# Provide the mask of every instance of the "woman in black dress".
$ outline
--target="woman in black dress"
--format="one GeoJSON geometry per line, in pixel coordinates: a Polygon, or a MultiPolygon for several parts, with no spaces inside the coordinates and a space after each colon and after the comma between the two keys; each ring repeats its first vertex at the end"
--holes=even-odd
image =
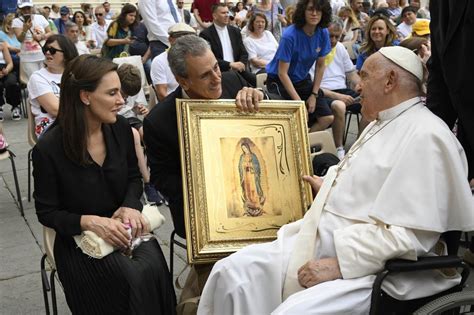
{"type": "Polygon", "coordinates": [[[35,187],[34,197],[38,219],[44,225],[52,228],[57,232],[54,247],[54,254],[59,277],[64,288],[68,305],[74,314],[175,314],[175,295],[166,262],[156,239],[143,243],[133,251],[132,259],[117,251],[101,259],[90,258],[77,247],[72,237],[86,230],[90,230],[115,247],[126,248],[130,242],[124,223],[132,225],[132,235],[137,236],[147,232],[147,225],[141,214],[142,206],[140,199],[142,192],[141,178],[137,164],[132,133],[127,121],[116,114],[124,102],[120,94],[120,83],[115,64],[107,60],[89,55],[84,55],[73,59],[66,68],[62,77],[60,103],[57,119],[36,145],[33,152],[35,187]]]}

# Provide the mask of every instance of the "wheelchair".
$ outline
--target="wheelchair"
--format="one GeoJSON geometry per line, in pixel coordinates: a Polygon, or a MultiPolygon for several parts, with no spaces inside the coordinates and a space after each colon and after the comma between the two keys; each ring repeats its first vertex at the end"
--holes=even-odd
{"type": "Polygon", "coordinates": [[[461,231],[450,231],[442,234],[442,239],[446,242],[448,255],[444,256],[428,257],[419,257],[417,261],[411,261],[399,259],[389,260],[385,265],[385,269],[377,274],[373,286],[370,315],[387,314],[460,314],[474,314],[474,291],[468,291],[462,292],[470,272],[469,266],[457,255],[460,243],[461,231]],[[461,270],[461,281],[457,286],[432,296],[417,299],[400,301],[393,298],[384,292],[381,287],[384,280],[388,275],[403,272],[415,272],[423,270],[441,269],[442,268],[453,268],[461,270]]]}

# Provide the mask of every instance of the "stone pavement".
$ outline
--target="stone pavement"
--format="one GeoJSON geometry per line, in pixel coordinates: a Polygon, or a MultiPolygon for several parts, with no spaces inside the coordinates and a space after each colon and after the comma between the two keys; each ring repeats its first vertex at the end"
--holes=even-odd
{"type": "MultiPolygon", "coordinates": [[[[25,216],[20,215],[19,206],[16,200],[16,194],[10,160],[0,160],[0,253],[0,314],[45,314],[41,284],[40,261],[44,251],[43,246],[42,227],[36,217],[33,200],[28,203],[27,196],[27,155],[30,148],[27,139],[27,119],[15,122],[10,120],[9,106],[4,106],[5,112],[5,120],[3,124],[4,133],[12,151],[16,156],[15,160],[19,181],[25,216]]],[[[168,221],[155,232],[157,235],[164,254],[169,264],[169,238],[173,228],[169,210],[166,206],[161,206],[160,210],[168,221]]],[[[186,265],[186,251],[175,245],[174,266],[174,280],[186,265]]],[[[56,280],[57,285],[56,289],[59,314],[70,314],[62,289],[56,280]]],[[[354,118],[346,145],[352,144],[356,137],[356,123],[354,118]]],[[[180,283],[184,283],[187,273],[187,269],[180,277],[180,283]]],[[[474,275],[469,278],[471,290],[474,285],[474,275]]],[[[176,288],[176,293],[179,299],[180,290],[176,288]]]]}

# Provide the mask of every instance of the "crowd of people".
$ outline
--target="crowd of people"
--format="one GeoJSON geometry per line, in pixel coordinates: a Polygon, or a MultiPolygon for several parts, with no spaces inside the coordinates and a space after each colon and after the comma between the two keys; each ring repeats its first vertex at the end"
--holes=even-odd
{"type": "MultiPolygon", "coordinates": [[[[71,237],[89,229],[116,248],[129,248],[131,240],[149,232],[147,223],[140,214],[142,192],[148,202],[169,205],[176,234],[185,238],[181,165],[175,102],[179,98],[206,99],[235,99],[238,110],[255,111],[263,98],[305,101],[309,132],[332,129],[338,158],[342,161],[334,170],[334,179],[305,178],[316,191],[327,191],[337,177],[337,186],[325,195],[324,205],[316,199],[310,212],[322,211],[319,228],[310,216],[281,229],[275,242],[247,248],[216,264],[204,289],[199,314],[307,312],[342,312],[349,309],[365,312],[368,308],[373,275],[388,258],[401,257],[414,260],[417,255],[431,255],[441,232],[453,229],[474,230],[472,199],[467,178],[473,186],[473,136],[467,122],[474,116],[465,104],[468,98],[455,93],[466,84],[458,77],[458,88],[445,80],[448,66],[444,64],[445,34],[440,35],[442,12],[453,8],[441,4],[423,8],[418,0],[332,0],[244,1],[194,0],[190,7],[182,0],[138,0],[137,4],[126,3],[116,12],[107,1],[94,8],[86,3],[75,11],[66,6],[35,7],[32,0],[19,0],[13,12],[4,12],[0,37],[0,131],[4,105],[11,105],[11,120],[21,120],[21,89],[26,86],[38,144],[33,149],[35,189],[34,196],[39,222],[57,231],[54,251],[58,271],[71,312],[142,312],[175,313],[176,298],[160,245],[154,239],[135,250],[132,260],[117,251],[101,260],[90,260],[76,245],[71,237]],[[359,138],[346,155],[343,139],[346,111],[363,114],[359,126],[359,138]],[[308,225],[313,224],[316,254],[311,253],[296,261],[285,248],[299,248],[307,243],[308,225]],[[143,79],[139,69],[129,64],[117,66],[112,59],[139,55],[145,75],[143,79]],[[141,80],[150,83],[159,103],[149,111],[141,80]],[[370,250],[382,248],[370,258],[353,261],[353,252],[370,250]],[[264,253],[269,253],[263,261],[261,271],[253,271],[248,264],[264,253]],[[392,197],[401,184],[413,188],[409,196],[392,197]],[[357,291],[355,299],[337,305],[329,302],[357,291]],[[429,206],[437,220],[418,223],[429,206]],[[316,267],[331,271],[315,280],[316,267]],[[431,17],[438,24],[433,39],[430,29],[431,17]],[[425,104],[448,123],[448,127],[427,110],[425,104]],[[449,208],[457,219],[447,220],[445,211],[449,208]],[[455,138],[451,131],[455,129],[468,158],[455,138]],[[442,200],[436,198],[440,191],[453,198],[442,200]],[[434,176],[451,179],[451,183],[439,183],[434,176]],[[256,86],[259,75],[265,76],[264,86],[256,86]],[[419,156],[431,156],[432,165],[419,156]],[[267,299],[258,299],[262,292],[268,292],[267,299]],[[438,183],[427,187],[423,181],[438,183]]],[[[418,292],[436,294],[455,283],[423,278],[426,285],[418,292]]],[[[392,290],[392,296],[419,298],[409,292],[416,285],[403,278],[409,290],[392,290]]],[[[456,9],[474,11],[471,5],[460,1],[456,9]]],[[[205,272],[195,271],[200,279],[207,277],[212,266],[205,272]]],[[[0,148],[7,143],[0,132],[0,148]]]]}

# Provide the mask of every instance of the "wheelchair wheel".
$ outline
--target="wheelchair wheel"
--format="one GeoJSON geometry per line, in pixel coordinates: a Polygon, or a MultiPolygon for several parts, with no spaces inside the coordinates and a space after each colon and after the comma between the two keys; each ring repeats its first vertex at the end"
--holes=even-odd
{"type": "Polygon", "coordinates": [[[417,310],[413,314],[419,315],[436,314],[474,314],[474,291],[464,291],[450,294],[441,297],[425,305],[417,310]]]}

